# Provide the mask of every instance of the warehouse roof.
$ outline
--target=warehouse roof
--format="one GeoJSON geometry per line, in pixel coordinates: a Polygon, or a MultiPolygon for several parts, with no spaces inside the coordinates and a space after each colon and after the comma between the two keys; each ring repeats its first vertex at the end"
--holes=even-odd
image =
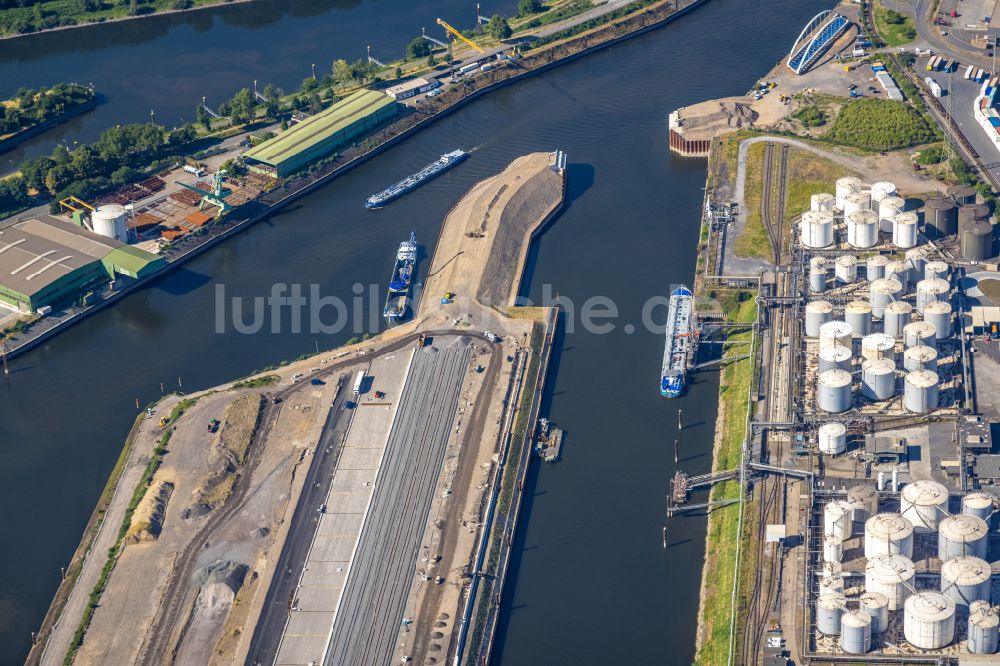
{"type": "Polygon", "coordinates": [[[123,246],[113,250],[103,258],[104,263],[110,266],[112,270],[137,278],[144,277],[162,267],[165,262],[163,258],[135,247],[129,246],[123,246]]]}
{"type": "Polygon", "coordinates": [[[361,119],[389,105],[396,104],[391,98],[380,92],[364,89],[334,104],[330,107],[257,146],[246,152],[243,157],[271,164],[276,164],[312,147],[361,119]]]}

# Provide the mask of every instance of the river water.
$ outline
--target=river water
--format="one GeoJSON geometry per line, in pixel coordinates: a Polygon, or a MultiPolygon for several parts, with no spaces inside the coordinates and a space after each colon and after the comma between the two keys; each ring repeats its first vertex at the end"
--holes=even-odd
{"type": "MultiPolygon", "coordinates": [[[[531,250],[524,294],[537,302],[546,289],[574,303],[573,332],[562,333],[544,409],[568,432],[560,464],[533,467],[498,634],[497,664],[691,664],[705,525],[703,516],[673,520],[666,551],[661,542],[667,483],[672,473],[677,407],[684,410],[682,465],[690,474],[708,471],[718,381],[712,372],[699,375],[685,397],[668,403],[657,396],[663,337],[640,323],[644,302],[693,277],[705,162],[668,154],[665,118],[670,110],[708,98],[742,93],[785,52],[807,19],[828,5],[817,0],[714,0],[675,24],[486,96],[115,306],[12,362],[12,374],[0,387],[0,501],[5,510],[4,548],[0,550],[0,664],[20,663],[29,647],[29,632],[37,628],[133,420],[137,398],[144,404],[182,383],[184,391],[212,386],[270,364],[341,343],[355,332],[320,335],[293,332],[287,319],[274,333],[217,332],[217,285],[229,296],[267,296],[275,283],[316,284],[322,293],[352,302],[354,285],[379,285],[375,298],[357,298],[362,332],[378,328],[381,294],[396,247],[413,228],[431,254],[441,219],[470,186],[526,152],[559,148],[569,153],[568,205],[531,250]],[[366,196],[457,147],[475,150],[469,161],[379,212],[360,206],[366,196]],[[620,313],[610,333],[587,332],[580,324],[580,308],[593,296],[609,297],[620,313]]],[[[400,53],[412,26],[472,13],[466,3],[373,2],[350,4],[261,2],[120,25],[0,43],[0,92],[64,79],[93,80],[111,101],[58,131],[59,140],[87,140],[108,124],[142,119],[153,99],[160,119],[187,117],[206,87],[221,99],[254,78],[290,87],[307,74],[310,62],[357,56],[370,40],[378,54],[400,53]]]]}

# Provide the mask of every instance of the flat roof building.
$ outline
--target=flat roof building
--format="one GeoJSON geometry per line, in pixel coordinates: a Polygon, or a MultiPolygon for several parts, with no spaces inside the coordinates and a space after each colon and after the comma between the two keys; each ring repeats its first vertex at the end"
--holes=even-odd
{"type": "Polygon", "coordinates": [[[339,148],[391,118],[397,113],[398,107],[395,101],[383,93],[365,89],[357,92],[335,103],[327,109],[310,117],[244,153],[243,160],[250,170],[278,177],[283,177],[312,162],[327,156],[339,148]]]}
{"type": "Polygon", "coordinates": [[[396,100],[405,99],[431,90],[440,86],[440,82],[437,80],[429,81],[425,78],[420,77],[409,80],[397,85],[386,88],[385,92],[391,97],[396,100]]]}

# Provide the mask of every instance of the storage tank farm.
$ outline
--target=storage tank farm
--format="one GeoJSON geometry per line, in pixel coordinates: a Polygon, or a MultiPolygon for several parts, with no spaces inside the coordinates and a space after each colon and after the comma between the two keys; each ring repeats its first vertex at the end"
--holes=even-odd
{"type": "Polygon", "coordinates": [[[967,650],[973,654],[996,654],[1000,645],[1000,611],[985,600],[972,601],[969,607],[969,611],[967,635],[967,650]]]}
{"type": "Polygon", "coordinates": [[[879,238],[879,218],[877,212],[870,210],[858,210],[844,217],[847,234],[847,243],[852,247],[860,249],[868,249],[877,245],[879,238]]]}
{"type": "Polygon", "coordinates": [[[893,301],[886,305],[882,313],[883,329],[884,333],[898,339],[902,339],[905,326],[911,322],[913,307],[910,303],[903,301],[893,301]]]}
{"type": "Polygon", "coordinates": [[[885,277],[885,268],[889,261],[889,257],[882,254],[878,254],[869,256],[866,262],[866,275],[869,282],[881,279],[885,277]]]}

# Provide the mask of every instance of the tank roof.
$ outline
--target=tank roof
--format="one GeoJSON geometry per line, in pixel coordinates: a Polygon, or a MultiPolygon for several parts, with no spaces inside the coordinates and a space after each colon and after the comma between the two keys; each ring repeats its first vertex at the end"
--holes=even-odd
{"type": "Polygon", "coordinates": [[[915,289],[922,291],[928,291],[934,293],[947,293],[950,289],[950,284],[948,281],[941,278],[933,277],[935,278],[928,278],[918,281],[915,289]]]}
{"type": "Polygon", "coordinates": [[[946,301],[934,301],[924,306],[925,313],[929,312],[934,313],[950,313],[953,309],[950,303],[946,301]]]}
{"type": "Polygon", "coordinates": [[[902,291],[902,283],[898,280],[894,278],[881,278],[871,282],[871,290],[873,293],[890,294],[895,294],[902,291]]]}
{"type": "Polygon", "coordinates": [[[990,580],[993,573],[989,563],[977,557],[969,556],[960,556],[948,560],[943,563],[941,569],[941,577],[958,585],[978,585],[990,580]]]}
{"type": "Polygon", "coordinates": [[[884,554],[871,557],[866,564],[866,575],[870,575],[881,582],[888,582],[892,583],[909,581],[915,575],[915,568],[913,563],[910,559],[898,554],[884,554]]]}
{"type": "Polygon", "coordinates": [[[965,514],[958,514],[945,517],[939,522],[939,535],[955,541],[974,541],[988,536],[988,526],[984,520],[976,516],[965,514]]]}
{"type": "Polygon", "coordinates": [[[844,608],[846,605],[846,597],[843,593],[830,591],[823,593],[818,596],[817,602],[819,606],[827,609],[844,608]]]}
{"type": "Polygon", "coordinates": [[[824,360],[833,361],[843,361],[852,357],[852,350],[842,345],[835,345],[833,346],[824,347],[819,350],[819,357],[824,360]]]}
{"type": "MultiPolygon", "coordinates": [[[[877,254],[871,256],[867,258],[867,262],[870,264],[880,265],[884,266],[891,260],[887,255],[877,254]]],[[[868,211],[873,213],[875,211],[868,211]]]]}
{"type": "Polygon", "coordinates": [[[948,596],[939,592],[927,591],[920,591],[907,598],[904,604],[905,613],[924,621],[946,620],[955,614],[955,602],[948,596]]]}
{"type": "Polygon", "coordinates": [[[878,216],[877,212],[867,209],[861,209],[848,214],[846,220],[856,224],[875,224],[878,220],[878,216]]]}
{"type": "Polygon", "coordinates": [[[936,328],[934,324],[928,321],[912,321],[904,326],[903,331],[904,335],[931,336],[936,335],[936,328]]]}
{"type": "Polygon", "coordinates": [[[884,333],[873,333],[862,337],[862,346],[867,348],[888,349],[894,347],[895,343],[895,339],[891,335],[884,333]]]}
{"type": "Polygon", "coordinates": [[[853,203],[866,203],[870,201],[871,197],[870,193],[864,192],[853,192],[850,194],[846,195],[845,200],[851,201],[853,203]]]}
{"type": "Polygon", "coordinates": [[[904,357],[923,362],[927,362],[936,358],[938,354],[936,348],[925,345],[917,345],[907,348],[904,352],[904,357]]]}
{"type": "Polygon", "coordinates": [[[876,591],[867,591],[859,597],[859,602],[862,607],[879,608],[884,607],[888,605],[888,597],[883,593],[876,591]]]}
{"type": "Polygon", "coordinates": [[[880,513],[870,518],[866,521],[865,528],[866,534],[892,540],[902,539],[912,535],[914,529],[912,524],[908,519],[897,513],[880,513]]]}
{"type": "Polygon", "coordinates": [[[850,385],[852,381],[851,374],[841,369],[830,369],[819,374],[818,381],[826,386],[839,387],[850,385]]]}
{"type": "Polygon", "coordinates": [[[937,385],[939,379],[938,374],[933,371],[924,369],[922,370],[915,370],[907,374],[905,379],[906,383],[910,384],[917,387],[926,388],[937,385]]]}
{"type": "Polygon", "coordinates": [[[880,204],[885,204],[890,206],[894,206],[900,208],[905,206],[905,200],[901,197],[893,195],[885,197],[881,199],[880,204]]]}
{"type": "Polygon", "coordinates": [[[988,601],[982,600],[975,600],[970,605],[969,624],[984,629],[991,629],[995,632],[1000,626],[1000,610],[992,606],[988,601]]]}
{"type": "Polygon", "coordinates": [[[880,375],[890,374],[895,372],[896,368],[895,362],[893,360],[886,358],[879,358],[865,361],[862,366],[863,373],[864,372],[872,373],[880,375]]]}
{"type": "Polygon", "coordinates": [[[942,210],[942,209],[947,210],[955,207],[956,205],[954,201],[950,199],[942,197],[935,197],[926,200],[924,205],[928,208],[942,210]]]}
{"type": "Polygon", "coordinates": [[[821,224],[832,223],[834,217],[832,212],[823,210],[817,211],[813,211],[809,210],[802,213],[801,219],[803,223],[808,224],[820,223],[821,224]]]}
{"type": "Polygon", "coordinates": [[[835,335],[849,335],[853,333],[853,328],[846,321],[840,320],[832,320],[822,324],[820,328],[820,334],[835,335]]]}
{"type": "MultiPolygon", "coordinates": [[[[948,498],[948,490],[940,483],[928,480],[918,480],[904,486],[901,492],[901,498],[911,504],[921,506],[931,506],[944,504],[948,498]]],[[[934,384],[937,380],[937,374],[929,371],[915,371],[908,374],[907,379],[918,373],[926,373],[934,375],[934,384]]]]}
{"type": "Polygon", "coordinates": [[[914,225],[918,224],[918,217],[916,213],[911,211],[904,211],[894,215],[894,221],[899,224],[914,225]]]}
{"type": "Polygon", "coordinates": [[[885,311],[897,314],[912,313],[913,307],[910,303],[903,301],[893,301],[885,306],[885,311]]]}
{"type": "Polygon", "coordinates": [[[848,266],[857,264],[857,257],[851,254],[844,254],[846,255],[841,255],[836,258],[836,263],[840,265],[848,265],[848,266]]]}
{"type": "Polygon", "coordinates": [[[806,304],[806,312],[825,313],[832,312],[833,306],[829,301],[821,300],[813,300],[806,304]]]}
{"type": "Polygon", "coordinates": [[[819,432],[829,436],[840,436],[846,434],[847,428],[845,424],[837,422],[829,422],[831,423],[826,423],[819,428],[819,432]]]}
{"type": "Polygon", "coordinates": [[[845,626],[862,628],[870,626],[872,622],[872,617],[867,613],[859,609],[844,613],[842,617],[842,622],[845,626]]]}
{"type": "Polygon", "coordinates": [[[985,508],[993,505],[995,501],[995,496],[987,492],[979,491],[969,493],[963,497],[963,502],[970,506],[980,508],[985,508]]]}
{"type": "Polygon", "coordinates": [[[845,312],[860,313],[868,313],[872,311],[872,305],[867,301],[862,301],[852,301],[845,306],[845,312]]]}

